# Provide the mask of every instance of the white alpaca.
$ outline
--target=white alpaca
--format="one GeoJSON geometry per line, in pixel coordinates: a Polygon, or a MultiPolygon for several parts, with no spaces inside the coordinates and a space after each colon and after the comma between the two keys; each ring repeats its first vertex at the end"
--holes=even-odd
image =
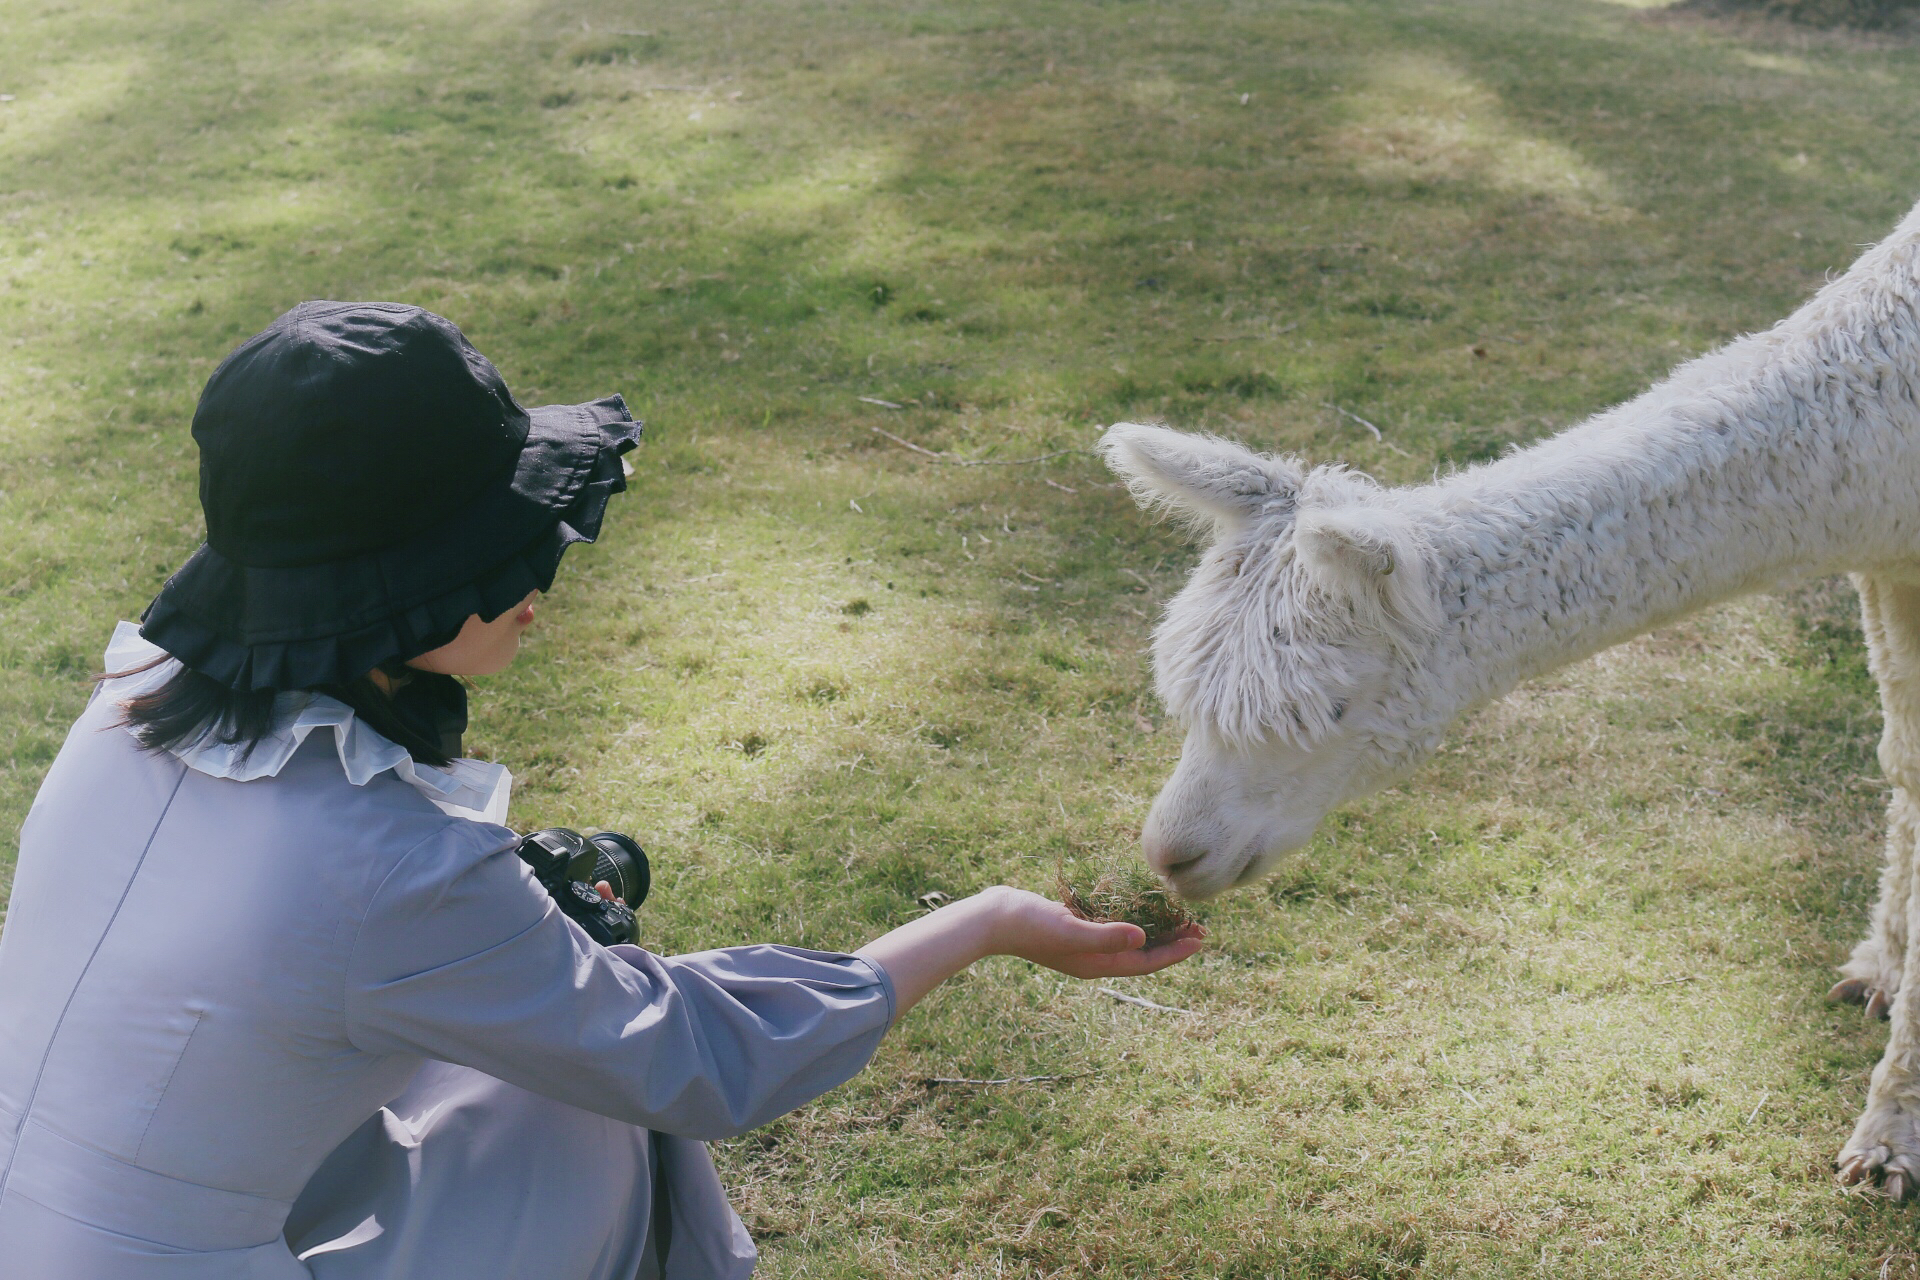
{"type": "Polygon", "coordinates": [[[1146,858],[1184,894],[1203,897],[1262,875],[1280,855],[1304,845],[1329,809],[1402,776],[1432,752],[1454,718],[1538,675],[1716,602],[1801,575],[1852,571],[1886,718],[1879,759],[1892,788],[1886,867],[1870,928],[1832,993],[1892,1014],[1890,1042],[1840,1166],[1847,1182],[1879,1176],[1896,1199],[1920,1183],[1920,988],[1901,986],[1904,966],[1920,972],[1916,842],[1920,839],[1920,209],[1783,323],[1688,363],[1644,395],[1526,450],[1422,486],[1388,489],[1338,467],[1312,469],[1217,439],[1127,423],[1112,427],[1101,447],[1141,500],[1176,512],[1211,534],[1211,545],[1155,633],[1158,691],[1188,732],[1179,764],[1153,805],[1142,836],[1146,858]]]}

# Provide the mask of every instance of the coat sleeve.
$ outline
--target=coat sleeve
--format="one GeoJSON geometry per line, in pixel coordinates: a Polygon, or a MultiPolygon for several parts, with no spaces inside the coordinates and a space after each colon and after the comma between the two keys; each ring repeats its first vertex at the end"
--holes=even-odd
{"type": "Polygon", "coordinates": [[[763,944],[663,958],[631,946],[599,947],[559,911],[494,826],[457,822],[409,852],[375,893],[348,958],[346,1004],[349,1037],[358,1048],[378,1054],[414,1053],[467,1066],[556,1100],[658,1131],[701,1140],[731,1136],[765,1123],[845,1081],[864,1067],[892,1020],[892,982],[878,964],[850,955],[763,944]]]}

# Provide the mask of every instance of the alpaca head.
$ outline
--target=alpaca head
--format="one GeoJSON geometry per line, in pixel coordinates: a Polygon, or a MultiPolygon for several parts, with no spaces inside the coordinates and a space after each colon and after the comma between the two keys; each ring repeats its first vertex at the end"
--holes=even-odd
{"type": "Polygon", "coordinates": [[[1307,471],[1290,458],[1261,455],[1224,440],[1134,424],[1117,424],[1102,438],[1101,451],[1143,505],[1170,512],[1208,539],[1209,546],[1185,587],[1172,599],[1153,639],[1157,689],[1168,710],[1187,729],[1181,759],[1153,805],[1142,835],[1145,858],[1185,896],[1203,897],[1259,876],[1284,854],[1305,844],[1327,811],[1409,769],[1438,736],[1411,731],[1406,698],[1441,618],[1431,583],[1431,552],[1417,524],[1372,480],[1333,466],[1307,471]]]}

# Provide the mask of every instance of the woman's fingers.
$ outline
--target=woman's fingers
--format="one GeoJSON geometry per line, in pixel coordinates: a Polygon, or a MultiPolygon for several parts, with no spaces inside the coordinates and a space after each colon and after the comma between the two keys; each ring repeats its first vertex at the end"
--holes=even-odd
{"type": "Polygon", "coordinates": [[[999,890],[1003,924],[991,950],[1015,955],[1080,978],[1116,977],[1150,973],[1188,958],[1199,949],[1206,932],[1197,924],[1186,925],[1165,941],[1149,949],[1144,929],[1126,921],[1091,921],[1075,916],[1061,903],[1019,890],[999,890]]]}
{"type": "Polygon", "coordinates": [[[1202,948],[1205,930],[1194,924],[1185,926],[1170,939],[1151,948],[1142,948],[1139,944],[1145,939],[1136,926],[1125,926],[1135,931],[1131,944],[1123,949],[1087,948],[1051,961],[1050,966],[1075,977],[1094,978],[1136,976],[1154,972],[1189,958],[1202,948]]]}
{"type": "Polygon", "coordinates": [[[1075,931],[1079,936],[1072,939],[1078,950],[1093,953],[1117,953],[1138,950],[1144,947],[1146,942],[1145,932],[1139,926],[1124,922],[1095,923],[1076,919],[1073,923],[1078,927],[1075,931]]]}
{"type": "Polygon", "coordinates": [[[1182,937],[1150,949],[1136,950],[1115,954],[1084,954],[1056,967],[1072,976],[1087,979],[1140,976],[1158,971],[1189,958],[1200,950],[1203,944],[1199,937],[1182,937]]]}
{"type": "Polygon", "coordinates": [[[1088,947],[1088,951],[1107,951],[1133,953],[1156,956],[1177,944],[1192,941],[1195,945],[1194,950],[1198,950],[1198,945],[1206,936],[1204,928],[1196,923],[1190,923],[1181,927],[1152,948],[1145,948],[1146,936],[1137,926],[1127,925],[1132,934],[1131,943],[1125,947],[1088,947]]]}
{"type": "Polygon", "coordinates": [[[1116,966],[1110,976],[1138,976],[1155,972],[1187,959],[1202,949],[1203,939],[1189,935],[1153,948],[1113,957],[1116,966]]]}

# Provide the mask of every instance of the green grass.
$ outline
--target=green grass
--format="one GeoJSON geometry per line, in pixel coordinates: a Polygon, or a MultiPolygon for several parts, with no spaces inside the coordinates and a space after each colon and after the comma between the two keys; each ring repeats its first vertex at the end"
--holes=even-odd
{"type": "MultiPolygon", "coordinates": [[[[1535,437],[1634,393],[1676,361],[1778,317],[1890,227],[1920,187],[1920,45],[1684,20],[1586,0],[1218,3],[416,3],[1,3],[0,349],[0,827],[16,830],[118,618],[134,616],[199,536],[189,413],[213,362],[291,303],[314,296],[411,300],[453,316],[531,403],[624,392],[651,426],[601,545],[572,553],[525,659],[477,698],[474,747],[517,771],[516,821],[629,828],[657,857],[648,940],[674,950],[758,939],[847,947],[911,915],[918,895],[1008,881],[1046,890],[1059,862],[1125,850],[1179,745],[1152,698],[1143,652],[1150,621],[1193,557],[1175,532],[1146,522],[1086,454],[1009,468],[937,466],[873,430],[977,460],[1086,448],[1110,420],[1155,417],[1407,481],[1535,437]]],[[[1723,608],[1527,687],[1471,720],[1410,784],[1344,810],[1267,884],[1209,905],[1204,956],[1130,989],[1197,1016],[1156,1015],[1011,960],[986,963],[918,1009],[850,1086],[717,1154],[773,1276],[1911,1276],[1916,1215],[1828,1178],[1885,1033],[1819,998],[1866,921],[1883,791],[1871,753],[1878,716],[1843,587],[1723,608]],[[927,1087],[924,1077],[1064,1076],[1009,1088],[927,1087]]]]}

